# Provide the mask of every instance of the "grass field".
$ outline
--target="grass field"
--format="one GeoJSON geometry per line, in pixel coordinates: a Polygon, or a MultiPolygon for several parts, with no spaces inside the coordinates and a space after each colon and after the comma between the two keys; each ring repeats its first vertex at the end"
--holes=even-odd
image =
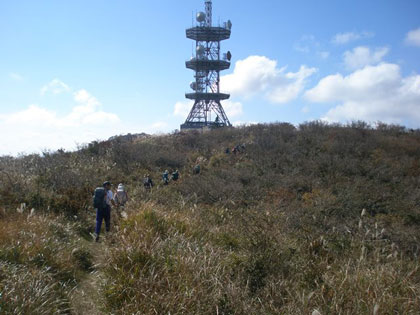
{"type": "Polygon", "coordinates": [[[418,314],[420,307],[419,239],[420,233],[420,131],[380,123],[375,129],[360,121],[344,126],[312,122],[295,127],[289,124],[256,125],[248,127],[217,130],[206,133],[181,133],[132,139],[117,137],[109,141],[91,143],[74,152],[59,151],[16,157],[0,157],[0,313],[43,314],[59,313],[88,314],[317,314],[418,314]],[[121,218],[114,210],[111,233],[95,244],[92,237],[95,215],[91,205],[92,191],[105,180],[125,184],[131,199],[121,218]],[[180,171],[181,179],[166,186],[159,182],[164,169],[180,171]],[[148,172],[157,183],[150,193],[143,190],[142,179],[148,172]],[[225,149],[240,145],[240,152],[227,154],[225,149]],[[198,163],[202,167],[199,175],[193,175],[193,167],[198,163]]]}

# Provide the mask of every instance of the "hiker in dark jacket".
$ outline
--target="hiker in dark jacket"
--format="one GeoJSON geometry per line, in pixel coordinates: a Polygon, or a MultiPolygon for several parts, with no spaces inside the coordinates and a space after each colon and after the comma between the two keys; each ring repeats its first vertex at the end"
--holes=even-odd
{"type": "Polygon", "coordinates": [[[150,192],[152,187],[154,186],[154,184],[149,174],[145,175],[145,176],[143,180],[143,184],[146,191],[150,192]]]}
{"type": "Polygon", "coordinates": [[[95,190],[94,202],[94,206],[96,207],[96,229],[95,227],[96,239],[94,239],[98,242],[102,224],[102,221],[105,220],[105,228],[108,233],[110,229],[111,205],[115,205],[113,198],[113,194],[111,190],[111,182],[107,181],[103,183],[103,189],[98,188],[95,190]],[[95,200],[97,198],[104,199],[99,201],[95,200]]]}
{"type": "Polygon", "coordinates": [[[179,178],[179,174],[178,170],[175,170],[172,174],[172,179],[173,181],[177,181],[179,178]]]}
{"type": "Polygon", "coordinates": [[[168,170],[165,170],[165,171],[162,175],[163,184],[166,185],[170,184],[169,183],[169,174],[168,170]]]}

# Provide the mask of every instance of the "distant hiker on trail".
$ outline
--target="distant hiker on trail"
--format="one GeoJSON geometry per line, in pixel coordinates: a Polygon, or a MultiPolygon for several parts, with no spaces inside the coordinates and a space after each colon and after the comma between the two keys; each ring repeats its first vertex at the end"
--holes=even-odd
{"type": "Polygon", "coordinates": [[[124,207],[126,203],[128,200],[128,195],[123,184],[121,182],[118,186],[117,190],[114,197],[114,200],[117,207],[124,207]]]}
{"type": "Polygon", "coordinates": [[[173,181],[177,181],[179,178],[179,174],[178,170],[175,170],[172,174],[172,179],[173,181]]]}
{"type": "Polygon", "coordinates": [[[196,164],[198,165],[195,165],[193,170],[193,174],[199,174],[201,170],[200,164],[196,164]]]}
{"type": "Polygon", "coordinates": [[[105,220],[105,227],[107,232],[111,231],[110,230],[111,204],[115,205],[113,198],[113,194],[111,190],[112,185],[109,181],[103,182],[103,187],[96,188],[94,193],[93,200],[94,207],[96,210],[96,226],[95,230],[96,236],[96,242],[98,242],[102,224],[102,221],[105,220]]]}
{"type": "Polygon", "coordinates": [[[149,174],[148,174],[144,176],[143,183],[144,187],[146,191],[150,192],[152,187],[154,186],[153,182],[149,174]]]}
{"type": "Polygon", "coordinates": [[[232,148],[232,153],[235,154],[241,153],[245,151],[245,144],[240,144],[242,145],[236,145],[236,146],[232,148]]]}
{"type": "Polygon", "coordinates": [[[165,171],[162,175],[163,184],[166,185],[168,185],[169,181],[169,174],[168,170],[165,170],[165,171]]]}

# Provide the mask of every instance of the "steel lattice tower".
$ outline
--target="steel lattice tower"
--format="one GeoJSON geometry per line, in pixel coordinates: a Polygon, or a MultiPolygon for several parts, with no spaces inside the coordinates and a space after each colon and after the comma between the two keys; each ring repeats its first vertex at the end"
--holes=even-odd
{"type": "Polygon", "coordinates": [[[186,30],[186,37],[195,41],[196,45],[195,54],[186,64],[187,68],[195,71],[195,80],[189,85],[195,92],[186,94],[186,98],[194,100],[194,104],[184,124],[181,125],[181,130],[204,128],[206,127],[211,128],[231,126],[229,121],[221,104],[221,100],[225,100],[229,98],[230,94],[220,93],[220,71],[229,69],[231,56],[230,51],[223,55],[222,59],[220,55],[220,42],[230,38],[232,23],[229,21],[223,24],[223,27],[212,27],[212,0],[205,0],[205,12],[199,12],[196,17],[198,25],[186,30]]]}

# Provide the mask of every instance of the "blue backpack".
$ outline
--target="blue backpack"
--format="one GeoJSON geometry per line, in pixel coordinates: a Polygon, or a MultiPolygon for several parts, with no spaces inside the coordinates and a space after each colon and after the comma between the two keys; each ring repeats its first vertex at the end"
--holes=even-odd
{"type": "Polygon", "coordinates": [[[93,199],[93,204],[94,208],[101,209],[105,208],[106,206],[106,191],[104,187],[97,187],[94,192],[93,199]]]}

